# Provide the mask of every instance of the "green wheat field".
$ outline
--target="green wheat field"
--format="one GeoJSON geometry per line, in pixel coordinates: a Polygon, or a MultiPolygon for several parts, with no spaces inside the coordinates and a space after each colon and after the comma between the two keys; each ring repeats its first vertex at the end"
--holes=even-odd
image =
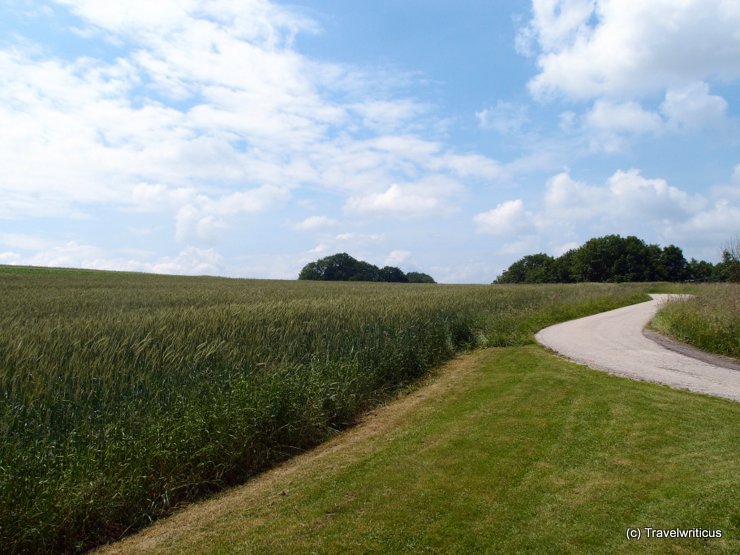
{"type": "Polygon", "coordinates": [[[122,537],[189,502],[245,480],[260,471],[320,443],[355,422],[360,415],[460,352],[488,346],[519,346],[533,343],[533,332],[554,323],[648,299],[645,292],[656,288],[646,284],[600,284],[513,286],[347,283],[249,280],[0,266],[0,543],[6,552],[78,552],[122,537]]]}

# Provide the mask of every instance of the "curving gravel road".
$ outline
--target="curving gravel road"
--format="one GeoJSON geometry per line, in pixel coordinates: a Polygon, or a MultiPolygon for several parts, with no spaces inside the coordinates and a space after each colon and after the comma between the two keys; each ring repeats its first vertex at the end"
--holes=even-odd
{"type": "Polygon", "coordinates": [[[649,381],[729,399],[740,401],[740,367],[719,357],[703,356],[701,360],[667,349],[644,335],[643,330],[663,302],[673,295],[660,295],[656,294],[651,301],[555,325],[542,330],[534,336],[539,343],[574,361],[599,370],[634,379],[649,381]]]}

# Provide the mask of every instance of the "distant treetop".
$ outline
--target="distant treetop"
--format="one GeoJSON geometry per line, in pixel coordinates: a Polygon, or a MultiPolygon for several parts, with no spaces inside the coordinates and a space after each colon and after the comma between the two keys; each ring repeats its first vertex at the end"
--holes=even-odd
{"type": "Polygon", "coordinates": [[[697,281],[723,281],[732,280],[738,268],[737,254],[733,257],[731,246],[723,251],[723,261],[715,265],[693,259],[687,263],[680,248],[672,245],[662,248],[654,244],[648,244],[634,236],[609,235],[591,239],[578,248],[571,250],[556,258],[543,253],[528,255],[515,262],[496,279],[493,283],[557,283],[590,282],[697,281]]]}
{"type": "Polygon", "coordinates": [[[389,282],[410,283],[435,283],[434,279],[427,274],[416,272],[405,273],[397,267],[387,266],[380,268],[367,262],[358,260],[346,253],[338,253],[307,264],[301,271],[298,280],[349,281],[389,282]]]}

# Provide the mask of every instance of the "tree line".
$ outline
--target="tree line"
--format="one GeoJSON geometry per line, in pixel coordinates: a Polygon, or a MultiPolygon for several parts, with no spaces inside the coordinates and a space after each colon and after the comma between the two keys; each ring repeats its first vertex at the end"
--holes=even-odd
{"type": "Polygon", "coordinates": [[[402,283],[435,283],[434,279],[427,274],[419,272],[404,273],[401,269],[391,266],[379,267],[364,261],[358,260],[346,253],[338,253],[307,264],[302,268],[298,280],[349,281],[391,282],[402,283]]]}
{"type": "Polygon", "coordinates": [[[587,282],[702,281],[716,282],[725,281],[740,282],[740,243],[736,240],[724,248],[721,261],[716,264],[694,259],[687,261],[679,247],[670,245],[663,248],[654,244],[648,244],[634,236],[608,235],[591,239],[578,248],[570,250],[559,257],[553,257],[543,253],[528,255],[515,262],[496,279],[493,283],[564,283],[587,282]]]}

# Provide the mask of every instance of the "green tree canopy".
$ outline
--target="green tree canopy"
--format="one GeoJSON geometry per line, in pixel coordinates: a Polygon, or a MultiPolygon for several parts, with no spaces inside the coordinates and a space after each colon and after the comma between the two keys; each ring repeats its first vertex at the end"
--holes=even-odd
{"type": "Polygon", "coordinates": [[[528,255],[513,264],[497,279],[497,283],[550,283],[558,281],[558,274],[555,259],[547,254],[539,253],[538,254],[528,255]]]}
{"type": "Polygon", "coordinates": [[[515,262],[496,279],[495,283],[536,283],[603,282],[678,281],[692,280],[715,281],[732,279],[733,271],[740,273],[740,249],[725,248],[722,262],[714,266],[708,262],[686,261],[681,249],[673,244],[663,248],[654,244],[648,244],[634,236],[607,235],[589,240],[580,247],[555,258],[543,253],[528,255],[515,262]]]}
{"type": "Polygon", "coordinates": [[[338,253],[307,264],[300,272],[298,280],[350,281],[390,282],[405,283],[412,281],[434,283],[433,278],[427,274],[419,273],[406,274],[397,267],[387,266],[380,268],[367,262],[358,260],[346,253],[338,253]],[[410,279],[413,274],[414,280],[410,279]]]}
{"type": "Polygon", "coordinates": [[[410,272],[405,275],[410,283],[436,283],[434,279],[429,275],[425,273],[417,272],[410,272]]]}

